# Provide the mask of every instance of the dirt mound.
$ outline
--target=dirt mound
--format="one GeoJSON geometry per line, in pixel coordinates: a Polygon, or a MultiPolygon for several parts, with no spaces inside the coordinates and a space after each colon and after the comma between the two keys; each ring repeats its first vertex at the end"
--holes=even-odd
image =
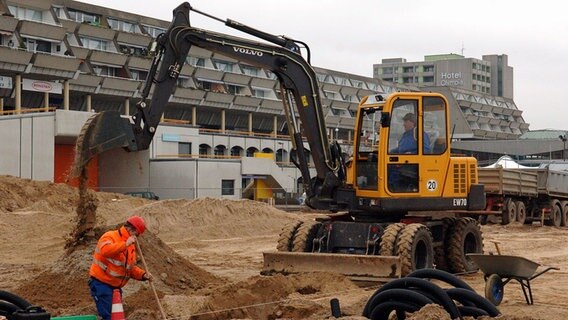
{"type": "Polygon", "coordinates": [[[74,210],[78,196],[77,190],[65,184],[57,184],[44,181],[35,181],[8,176],[0,176],[0,212],[11,212],[23,209],[33,211],[70,212],[74,210]]]}
{"type": "MultiPolygon", "coordinates": [[[[92,259],[92,254],[96,244],[96,239],[76,249],[69,254],[61,256],[58,260],[34,278],[25,281],[13,291],[34,304],[42,306],[54,315],[77,314],[88,312],[94,313],[94,304],[89,294],[89,289],[87,284],[88,272],[92,259]]],[[[148,230],[139,240],[146,261],[150,270],[155,278],[154,284],[159,296],[167,294],[189,294],[201,289],[222,284],[223,280],[207,272],[191,263],[173,251],[162,241],[148,230]]],[[[133,280],[123,289],[127,313],[129,308],[135,310],[152,308],[156,303],[148,284],[133,280]]],[[[107,230],[114,229],[119,226],[96,228],[95,233],[97,239],[107,230]]],[[[140,262],[139,267],[143,267],[140,262]]]]}
{"type": "Polygon", "coordinates": [[[210,295],[205,303],[205,307],[198,311],[194,316],[201,314],[200,319],[274,319],[278,318],[291,319],[305,319],[314,314],[323,312],[324,307],[311,300],[358,288],[357,286],[344,276],[331,273],[321,273],[317,272],[295,275],[256,276],[243,281],[228,285],[217,289],[210,295]]]}
{"type": "Polygon", "coordinates": [[[118,223],[133,213],[144,218],[151,230],[163,240],[167,242],[191,238],[198,239],[216,239],[278,233],[287,222],[298,219],[297,215],[284,212],[265,203],[249,200],[236,200],[205,198],[190,200],[183,199],[173,200],[168,200],[152,202],[127,212],[120,212],[109,215],[105,214],[101,215],[110,223],[118,223]]]}

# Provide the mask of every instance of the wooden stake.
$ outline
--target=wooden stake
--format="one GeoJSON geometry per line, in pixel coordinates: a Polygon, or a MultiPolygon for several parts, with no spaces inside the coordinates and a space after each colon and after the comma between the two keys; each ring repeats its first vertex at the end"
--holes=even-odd
{"type": "MultiPolygon", "coordinates": [[[[164,311],[158,296],[154,285],[152,281],[147,281],[149,282],[155,298],[159,308],[161,314],[164,320],[167,320],[167,317],[164,311]]],[[[137,250],[140,255],[145,270],[149,273],[148,268],[145,260],[140,246],[138,242],[139,241],[135,241],[137,250]]]]}

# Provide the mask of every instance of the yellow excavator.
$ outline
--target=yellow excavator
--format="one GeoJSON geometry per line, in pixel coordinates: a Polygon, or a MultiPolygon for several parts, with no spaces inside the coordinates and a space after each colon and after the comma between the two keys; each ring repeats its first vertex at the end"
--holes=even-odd
{"type": "Polygon", "coordinates": [[[471,157],[458,157],[450,155],[449,108],[447,99],[442,94],[419,92],[399,92],[388,95],[380,94],[363,97],[357,112],[353,153],[349,160],[345,158],[337,142],[329,143],[316,74],[311,65],[309,47],[303,42],[286,37],[269,34],[229,19],[223,20],[197,10],[188,3],[183,3],[173,11],[173,20],[167,31],[156,38],[153,59],[135,115],[123,118],[118,112],[108,111],[97,113],[85,124],[77,141],[76,165],[84,165],[96,154],[118,147],[131,151],[148,149],[191,46],[196,46],[272,72],[279,80],[287,123],[294,150],[293,161],[301,173],[307,197],[305,203],[312,208],[334,212],[324,219],[296,223],[283,227],[277,247],[278,252],[265,253],[265,269],[302,270],[301,266],[314,269],[318,264],[346,274],[371,276],[380,269],[380,274],[407,273],[420,268],[436,267],[456,272],[470,271],[477,267],[465,254],[482,252],[482,236],[478,221],[468,217],[456,218],[451,214],[456,212],[467,213],[485,209],[484,187],[477,182],[477,160],[471,157]],[[192,27],[189,22],[190,10],[204,15],[265,41],[257,42],[192,27]],[[311,176],[303,140],[307,139],[316,174],[311,176]],[[379,127],[371,130],[367,127],[370,119],[378,119],[379,127]]]}

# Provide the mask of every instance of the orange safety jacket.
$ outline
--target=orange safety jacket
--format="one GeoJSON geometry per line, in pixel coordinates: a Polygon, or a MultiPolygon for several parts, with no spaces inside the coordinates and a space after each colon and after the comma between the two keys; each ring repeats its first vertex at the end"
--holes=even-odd
{"type": "Polygon", "coordinates": [[[142,280],[145,271],[135,265],[136,261],[135,244],[126,247],[126,240],[131,236],[123,225],[119,230],[108,231],[99,239],[93,255],[93,261],[89,271],[90,276],[95,278],[100,281],[116,288],[120,288],[124,286],[131,277],[137,280],[142,280]]]}

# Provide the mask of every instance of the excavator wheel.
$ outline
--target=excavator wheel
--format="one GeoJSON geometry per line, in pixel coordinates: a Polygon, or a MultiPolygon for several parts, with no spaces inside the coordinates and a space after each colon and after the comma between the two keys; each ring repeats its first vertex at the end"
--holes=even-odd
{"type": "Polygon", "coordinates": [[[396,247],[396,241],[400,232],[405,228],[405,224],[401,223],[395,223],[389,225],[386,227],[380,241],[379,255],[384,256],[394,256],[397,254],[396,247]]]}
{"type": "Polygon", "coordinates": [[[456,219],[452,217],[447,217],[442,219],[443,223],[443,233],[445,237],[442,245],[434,247],[434,262],[437,269],[446,271],[450,271],[447,260],[446,256],[446,247],[448,236],[448,230],[454,226],[456,219]]]}
{"type": "Polygon", "coordinates": [[[283,251],[287,252],[291,251],[292,247],[292,240],[298,228],[302,223],[302,221],[296,221],[294,222],[283,227],[283,228],[279,236],[279,238],[277,246],[277,250],[279,251],[283,251]]]}
{"type": "Polygon", "coordinates": [[[455,224],[449,231],[446,251],[448,255],[448,261],[451,271],[455,273],[474,271],[478,269],[477,265],[465,255],[469,253],[483,253],[483,240],[481,230],[478,222],[474,219],[467,217],[465,218],[457,219],[455,224]]]}
{"type": "Polygon", "coordinates": [[[292,241],[291,252],[313,252],[313,241],[318,231],[321,226],[321,222],[311,221],[306,221],[299,226],[292,241]]]}
{"type": "Polygon", "coordinates": [[[417,223],[411,223],[413,224],[406,225],[399,235],[397,242],[397,252],[401,260],[401,275],[405,276],[418,269],[429,268],[433,268],[434,257],[433,246],[433,239],[430,231],[427,226],[417,223]]]}

